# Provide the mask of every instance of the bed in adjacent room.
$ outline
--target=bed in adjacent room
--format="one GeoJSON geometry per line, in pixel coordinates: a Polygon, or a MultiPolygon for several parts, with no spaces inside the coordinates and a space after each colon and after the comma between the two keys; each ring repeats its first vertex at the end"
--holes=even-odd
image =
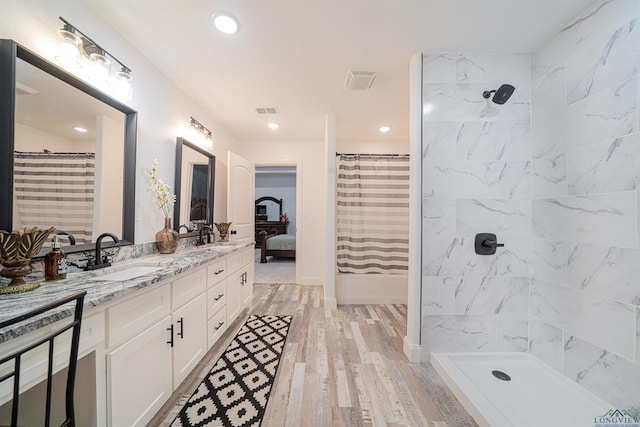
{"type": "Polygon", "coordinates": [[[264,230],[260,232],[261,236],[261,252],[260,263],[267,263],[267,256],[295,258],[296,256],[296,239],[295,235],[285,234],[277,234],[274,229],[271,235],[264,230]]]}

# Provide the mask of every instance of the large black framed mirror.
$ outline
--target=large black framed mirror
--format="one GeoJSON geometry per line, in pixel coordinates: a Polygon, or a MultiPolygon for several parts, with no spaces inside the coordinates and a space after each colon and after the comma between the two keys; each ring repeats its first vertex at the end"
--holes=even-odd
{"type": "Polygon", "coordinates": [[[185,230],[187,234],[194,230],[195,225],[199,223],[212,225],[213,221],[215,178],[215,156],[197,145],[179,136],[176,142],[176,157],[174,187],[176,202],[174,206],[174,227],[178,232],[185,230]]]}
{"type": "Polygon", "coordinates": [[[134,244],[135,227],[135,189],[137,112],[12,40],[1,39],[0,44],[0,189],[0,229],[8,230],[36,226],[43,228],[53,226],[74,236],[77,244],[69,247],[70,239],[61,237],[65,252],[76,252],[91,249],[97,237],[104,232],[112,232],[120,238],[120,245],[134,244]],[[85,132],[79,134],[74,128],[84,128],[85,132]]]}

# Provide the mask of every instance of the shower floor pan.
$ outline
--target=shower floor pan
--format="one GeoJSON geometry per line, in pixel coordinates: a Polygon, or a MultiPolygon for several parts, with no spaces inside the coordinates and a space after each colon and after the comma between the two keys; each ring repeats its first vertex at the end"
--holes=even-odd
{"type": "Polygon", "coordinates": [[[530,427],[552,426],[575,427],[593,426],[595,417],[601,416],[613,407],[576,384],[528,353],[431,353],[430,363],[454,394],[480,426],[501,427],[530,427]]]}

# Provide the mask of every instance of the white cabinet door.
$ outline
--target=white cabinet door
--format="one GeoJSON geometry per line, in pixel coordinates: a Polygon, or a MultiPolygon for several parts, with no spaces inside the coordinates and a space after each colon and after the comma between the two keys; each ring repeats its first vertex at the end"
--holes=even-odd
{"type": "Polygon", "coordinates": [[[250,162],[230,151],[229,150],[228,156],[227,207],[227,221],[231,222],[229,239],[235,241],[253,241],[255,236],[254,233],[255,190],[254,186],[255,176],[255,168],[254,164],[250,162]]]}
{"type": "Polygon", "coordinates": [[[180,384],[193,369],[208,350],[207,343],[207,301],[206,294],[202,293],[197,297],[172,314],[173,329],[173,373],[174,389],[178,387],[180,384]]]}
{"type": "Polygon", "coordinates": [[[243,269],[245,273],[245,281],[242,287],[242,306],[245,307],[250,304],[252,295],[254,279],[254,270],[248,266],[243,269]]]}
{"type": "Polygon", "coordinates": [[[227,319],[229,325],[237,317],[242,307],[242,284],[244,276],[244,270],[241,269],[230,275],[227,279],[227,319]]]}
{"type": "Polygon", "coordinates": [[[108,385],[108,397],[110,401],[110,425],[114,427],[121,426],[145,426],[172,394],[171,357],[171,348],[167,342],[169,335],[167,329],[170,325],[170,318],[166,317],[115,350],[107,354],[108,385]]]}
{"type": "Polygon", "coordinates": [[[253,261],[254,251],[252,247],[243,251],[242,256],[243,264],[245,264],[242,270],[245,272],[245,279],[242,288],[242,306],[245,307],[250,304],[252,295],[254,279],[254,266],[253,261]]]}

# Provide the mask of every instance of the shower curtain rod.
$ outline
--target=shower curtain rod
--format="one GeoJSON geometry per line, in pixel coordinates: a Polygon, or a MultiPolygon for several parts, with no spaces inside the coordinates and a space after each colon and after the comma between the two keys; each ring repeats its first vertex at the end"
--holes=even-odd
{"type": "Polygon", "coordinates": [[[336,156],[344,155],[353,156],[375,157],[408,157],[411,155],[407,154],[373,154],[353,153],[340,153],[336,152],[336,156]]]}

